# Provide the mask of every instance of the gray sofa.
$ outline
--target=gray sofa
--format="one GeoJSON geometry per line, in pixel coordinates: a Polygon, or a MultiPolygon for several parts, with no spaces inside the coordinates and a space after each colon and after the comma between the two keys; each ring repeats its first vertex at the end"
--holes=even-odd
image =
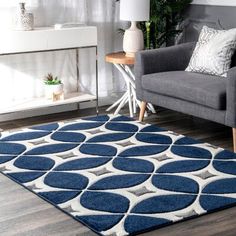
{"type": "Polygon", "coordinates": [[[236,152],[236,71],[235,54],[232,59],[232,67],[228,73],[227,78],[219,77],[205,74],[188,72],[184,71],[189,62],[196,43],[187,43],[169,47],[152,50],[141,51],[136,54],[135,63],[135,70],[137,97],[142,103],[139,120],[142,122],[147,103],[147,102],[156,105],[184,113],[220,123],[233,128],[234,151],[236,152]]]}

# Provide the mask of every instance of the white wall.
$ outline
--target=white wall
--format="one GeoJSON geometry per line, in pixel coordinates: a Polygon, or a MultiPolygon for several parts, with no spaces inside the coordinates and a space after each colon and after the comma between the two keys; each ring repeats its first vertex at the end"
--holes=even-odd
{"type": "MultiPolygon", "coordinates": [[[[25,0],[27,4],[27,8],[34,13],[36,26],[50,26],[56,23],[71,22],[79,22],[98,26],[98,37],[99,43],[98,47],[99,59],[99,93],[101,97],[100,101],[102,104],[113,101],[115,95],[123,89],[122,80],[114,79],[113,69],[112,65],[105,62],[105,54],[111,52],[122,49],[116,47],[122,42],[121,37],[116,30],[119,26],[117,7],[115,0],[25,0]]],[[[0,58],[0,106],[9,102],[21,99],[28,98],[27,99],[40,97],[44,94],[42,79],[45,74],[52,72],[60,77],[65,85],[66,92],[73,92],[76,88],[76,65],[74,65],[74,52],[69,53],[63,52],[56,52],[54,53],[41,53],[32,55],[12,56],[0,58]],[[19,83],[21,87],[19,90],[19,83]]],[[[94,84],[95,72],[94,68],[95,56],[94,50],[80,50],[80,58],[79,62],[80,66],[80,90],[95,93],[95,88],[94,84]]],[[[9,28],[12,22],[12,17],[15,15],[17,3],[21,0],[0,0],[0,29],[9,28]]],[[[4,119],[14,119],[26,116],[31,116],[41,114],[37,111],[31,113],[13,114],[5,116],[0,116],[0,120],[4,119]]],[[[53,112],[65,110],[60,107],[53,109],[53,112]]],[[[50,113],[51,109],[47,111],[50,113]]]]}
{"type": "Polygon", "coordinates": [[[236,6],[236,0],[194,0],[192,4],[207,5],[223,6],[236,6]]]}

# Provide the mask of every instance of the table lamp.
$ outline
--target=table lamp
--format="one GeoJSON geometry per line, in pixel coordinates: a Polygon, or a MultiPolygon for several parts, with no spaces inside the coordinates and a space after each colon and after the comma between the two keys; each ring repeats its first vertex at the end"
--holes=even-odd
{"type": "Polygon", "coordinates": [[[125,31],[123,42],[123,49],[126,54],[126,56],[130,57],[134,57],[136,52],[144,49],[144,40],[143,33],[137,26],[137,22],[144,21],[148,21],[150,17],[150,0],[120,0],[120,19],[123,20],[127,21],[131,21],[131,27],[125,31]]]}

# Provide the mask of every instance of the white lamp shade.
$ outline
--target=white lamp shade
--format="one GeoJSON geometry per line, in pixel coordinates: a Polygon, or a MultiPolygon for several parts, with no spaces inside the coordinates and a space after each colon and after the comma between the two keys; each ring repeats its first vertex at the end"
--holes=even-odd
{"type": "Polygon", "coordinates": [[[121,20],[130,21],[148,21],[150,18],[150,0],[120,0],[120,18],[121,20]]]}

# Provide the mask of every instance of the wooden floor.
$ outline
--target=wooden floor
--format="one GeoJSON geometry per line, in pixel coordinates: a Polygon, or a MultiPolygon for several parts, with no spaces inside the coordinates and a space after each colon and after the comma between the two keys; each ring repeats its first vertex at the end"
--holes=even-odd
{"type": "MultiPolygon", "coordinates": [[[[0,236],[57,236],[91,236],[96,235],[78,222],[27,190],[0,174],[0,236]]],[[[154,123],[166,129],[192,137],[228,149],[232,150],[231,129],[215,123],[202,120],[178,113],[166,110],[159,110],[156,115],[151,115],[144,120],[149,123],[154,123]]],[[[203,236],[207,235],[222,236],[236,235],[236,207],[232,208],[190,220],[144,234],[146,236],[203,236]]],[[[48,116],[38,117],[21,120],[0,123],[0,128],[4,130],[16,129],[41,123],[46,123],[56,121],[72,119],[87,116],[94,115],[94,108],[77,112],[70,112],[48,116]]],[[[100,109],[101,114],[105,114],[105,108],[100,109]]],[[[122,114],[128,114],[125,109],[122,114]]]]}

